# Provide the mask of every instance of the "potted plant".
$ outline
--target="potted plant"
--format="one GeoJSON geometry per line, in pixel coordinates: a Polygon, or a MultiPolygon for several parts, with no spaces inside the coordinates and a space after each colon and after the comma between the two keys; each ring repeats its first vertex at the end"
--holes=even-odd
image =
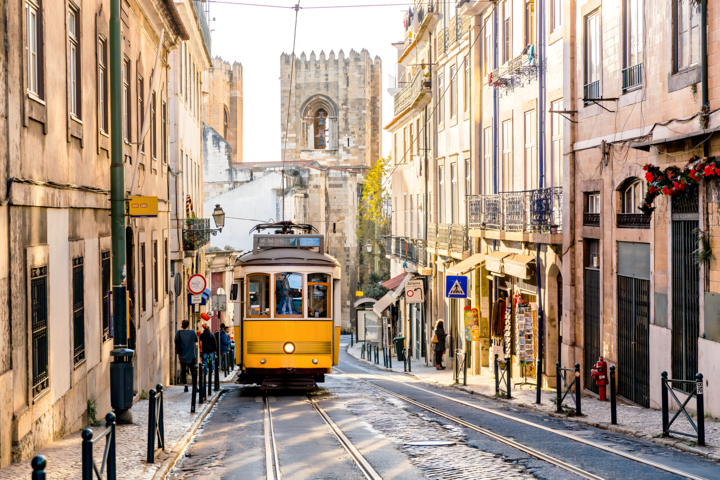
{"type": "Polygon", "coordinates": [[[423,88],[431,88],[431,77],[429,72],[423,74],[422,84],[423,88]]]}

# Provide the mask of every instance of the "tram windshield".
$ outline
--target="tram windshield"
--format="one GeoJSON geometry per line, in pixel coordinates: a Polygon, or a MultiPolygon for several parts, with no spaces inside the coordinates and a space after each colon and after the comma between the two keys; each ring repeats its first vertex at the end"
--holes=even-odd
{"type": "Polygon", "coordinates": [[[299,273],[275,273],[275,316],[303,316],[303,276],[299,273]]]}
{"type": "Polygon", "coordinates": [[[329,318],[329,311],[330,275],[317,273],[308,275],[308,316],[312,318],[329,318]]]}
{"type": "Polygon", "coordinates": [[[247,276],[248,292],[248,317],[259,316],[270,316],[270,276],[267,274],[253,274],[247,276]]]}

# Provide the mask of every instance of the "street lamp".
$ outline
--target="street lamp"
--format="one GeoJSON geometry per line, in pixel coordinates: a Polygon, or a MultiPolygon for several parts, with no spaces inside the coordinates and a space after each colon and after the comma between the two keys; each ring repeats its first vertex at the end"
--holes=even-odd
{"type": "Polygon", "coordinates": [[[219,229],[221,232],[223,228],[225,223],[225,214],[219,204],[216,204],[216,206],[213,212],[212,216],[216,225],[219,229]]]}
{"type": "Polygon", "coordinates": [[[367,243],[366,244],[366,249],[368,253],[371,253],[373,248],[373,244],[372,244],[371,240],[368,239],[367,243]]]}

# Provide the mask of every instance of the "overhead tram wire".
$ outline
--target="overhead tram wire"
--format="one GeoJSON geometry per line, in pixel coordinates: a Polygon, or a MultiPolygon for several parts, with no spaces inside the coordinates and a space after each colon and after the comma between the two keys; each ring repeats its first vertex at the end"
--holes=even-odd
{"type": "Polygon", "coordinates": [[[291,67],[290,84],[288,94],[288,102],[286,119],[285,136],[282,157],[281,196],[282,194],[282,220],[285,221],[285,156],[287,144],[290,111],[291,109],[291,103],[294,76],[295,54],[298,15],[300,8],[300,0],[298,2],[294,7],[296,13],[295,18],[292,53],[291,54],[291,67]]]}
{"type": "MultiPolygon", "coordinates": [[[[311,6],[313,7],[300,7],[300,9],[311,9],[315,10],[324,9],[364,8],[383,7],[412,7],[412,3],[387,3],[383,4],[369,4],[347,5],[311,6]]],[[[226,0],[207,0],[207,3],[214,3],[238,6],[243,6],[269,8],[290,9],[294,9],[298,6],[292,6],[274,5],[239,2],[235,2],[226,0]]],[[[449,0],[444,2],[436,2],[454,6],[455,6],[457,2],[449,0]]],[[[491,3],[489,0],[485,3],[491,3]]]]}

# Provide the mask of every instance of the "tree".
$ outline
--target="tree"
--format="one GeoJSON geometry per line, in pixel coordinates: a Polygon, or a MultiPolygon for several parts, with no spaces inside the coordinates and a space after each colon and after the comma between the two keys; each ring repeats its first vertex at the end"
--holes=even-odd
{"type": "Polygon", "coordinates": [[[378,159],[374,166],[367,173],[363,187],[362,200],[358,209],[357,228],[356,234],[360,251],[360,278],[363,285],[370,283],[369,277],[365,278],[373,272],[379,275],[379,281],[386,280],[389,275],[389,262],[385,255],[382,239],[385,235],[389,235],[391,226],[390,213],[388,208],[389,198],[384,183],[386,176],[386,169],[390,162],[390,157],[378,159]],[[369,241],[373,246],[373,252],[367,253],[365,246],[369,241]]]}
{"type": "Polygon", "coordinates": [[[389,290],[382,285],[381,282],[388,279],[383,277],[383,275],[387,276],[387,272],[371,272],[368,276],[364,285],[364,297],[371,298],[378,300],[382,298],[389,290]]]}

